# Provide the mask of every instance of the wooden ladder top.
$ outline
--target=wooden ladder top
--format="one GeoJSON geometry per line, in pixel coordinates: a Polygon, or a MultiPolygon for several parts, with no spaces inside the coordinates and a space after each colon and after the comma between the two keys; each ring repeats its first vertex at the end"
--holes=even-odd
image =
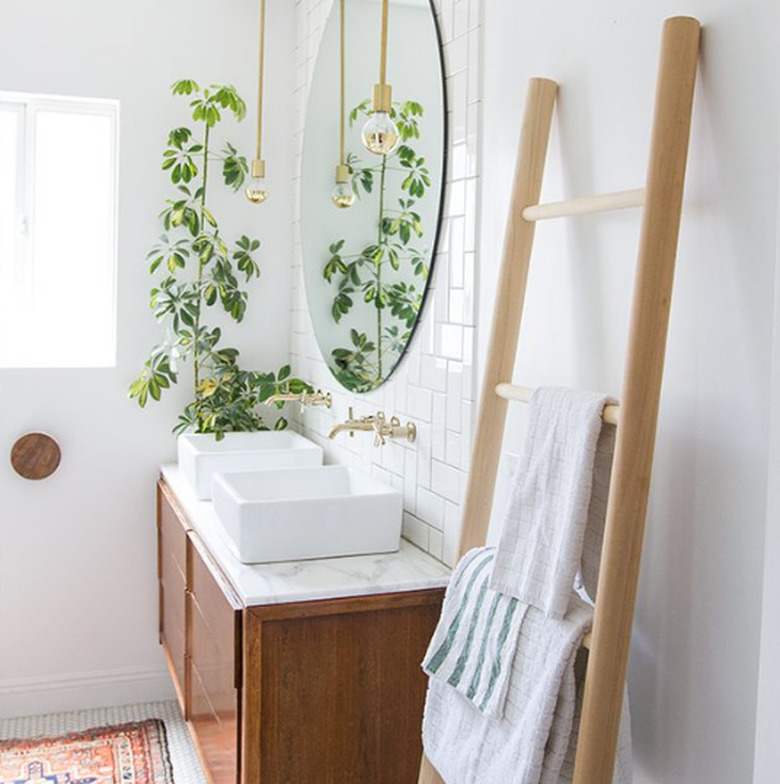
{"type": "MultiPolygon", "coordinates": [[[[612,780],[629,653],[654,450],[682,203],[701,24],[692,17],[671,17],[664,22],[646,184],[640,189],[539,205],[542,181],[557,87],[554,81],[538,78],[529,80],[490,340],[465,501],[459,555],[486,542],[509,401],[529,401],[532,390],[512,384],[536,221],[632,207],[642,207],[642,220],[621,403],[605,409],[603,419],[618,425],[601,563],[576,756],[573,784],[611,784],[612,780]]],[[[434,767],[424,756],[418,784],[444,784],[434,767]]]]}

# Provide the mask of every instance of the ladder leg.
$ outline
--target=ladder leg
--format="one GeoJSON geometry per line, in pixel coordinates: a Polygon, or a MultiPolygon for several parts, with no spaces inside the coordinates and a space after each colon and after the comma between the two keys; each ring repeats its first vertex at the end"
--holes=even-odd
{"type": "Polygon", "coordinates": [[[436,770],[424,754],[423,754],[418,782],[418,784],[445,784],[445,783],[436,770]]]}
{"type": "Polygon", "coordinates": [[[460,556],[473,547],[484,545],[488,529],[508,403],[495,394],[497,384],[512,379],[536,223],[527,221],[521,215],[526,206],[538,203],[539,199],[557,86],[553,80],[532,78],[528,86],[501,267],[500,271],[487,360],[465,500],[459,549],[460,556]]]}
{"type": "Polygon", "coordinates": [[[604,545],[573,784],[609,784],[612,780],[629,649],[652,464],[681,209],[700,30],[699,22],[693,18],[679,17],[666,20],[663,34],[640,243],[619,424],[607,513],[604,545]]]}
{"type": "MultiPolygon", "coordinates": [[[[472,547],[484,545],[489,524],[508,402],[495,393],[497,384],[512,378],[535,228],[535,224],[522,218],[524,208],[539,201],[557,86],[551,79],[531,78],[529,82],[526,98],[501,268],[499,278],[490,342],[491,350],[487,362],[467,488],[459,550],[459,557],[472,547]]],[[[445,784],[424,754],[417,784],[445,784]]]]}

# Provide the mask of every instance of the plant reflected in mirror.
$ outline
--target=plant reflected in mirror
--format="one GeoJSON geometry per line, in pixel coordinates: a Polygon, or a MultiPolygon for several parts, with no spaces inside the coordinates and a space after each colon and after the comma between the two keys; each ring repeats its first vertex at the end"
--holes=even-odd
{"type": "Polygon", "coordinates": [[[397,100],[389,104],[388,116],[399,137],[388,153],[378,155],[365,149],[360,133],[374,114],[365,74],[374,69],[380,34],[377,18],[378,0],[346,0],[346,106],[350,106],[344,161],[347,176],[336,180],[345,193],[333,191],[332,160],[322,142],[332,138],[334,155],[339,149],[340,136],[339,117],[332,107],[339,103],[340,37],[340,4],[335,4],[323,34],[309,96],[304,142],[301,202],[304,277],[309,310],[320,350],[334,377],[348,390],[363,393],[378,388],[399,364],[411,340],[423,309],[438,238],[445,166],[445,99],[436,19],[428,0],[406,0],[392,5],[393,22],[388,49],[387,76],[397,100]],[[333,210],[343,198],[349,201],[350,209],[333,210]],[[393,36],[403,36],[404,46],[395,46],[393,36]]]}
{"type": "MultiPolygon", "coordinates": [[[[364,163],[358,155],[352,153],[347,159],[353,190],[359,198],[371,201],[375,209],[377,233],[375,241],[359,249],[348,247],[346,238],[340,238],[329,246],[330,256],[323,269],[323,276],[335,289],[331,311],[335,323],[347,322],[354,308],[372,308],[375,315],[375,325],[364,333],[350,328],[350,346],[337,346],[331,352],[336,378],[348,389],[359,392],[369,391],[382,384],[388,368],[396,364],[409,340],[420,311],[429,271],[426,259],[430,251],[423,246],[425,231],[418,206],[431,184],[430,173],[412,145],[420,136],[420,124],[425,110],[419,102],[407,101],[394,105],[390,114],[402,142],[392,154],[381,156],[381,161],[364,163]]],[[[364,101],[350,113],[351,127],[369,113],[369,101],[364,101]]]]}

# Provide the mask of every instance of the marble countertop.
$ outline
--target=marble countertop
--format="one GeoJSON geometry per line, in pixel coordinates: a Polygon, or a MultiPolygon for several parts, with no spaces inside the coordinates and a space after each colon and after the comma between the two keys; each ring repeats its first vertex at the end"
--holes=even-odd
{"type": "Polygon", "coordinates": [[[451,572],[446,566],[403,538],[400,550],[394,553],[253,565],[241,563],[231,549],[211,503],[198,500],[176,464],[163,465],[160,472],[186,513],[193,528],[204,542],[245,606],[280,603],[437,588],[446,586],[451,572]]]}

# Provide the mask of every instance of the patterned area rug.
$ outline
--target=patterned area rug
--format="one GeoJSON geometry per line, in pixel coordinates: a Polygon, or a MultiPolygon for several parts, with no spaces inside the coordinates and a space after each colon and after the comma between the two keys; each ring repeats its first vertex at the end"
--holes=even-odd
{"type": "Polygon", "coordinates": [[[0,784],[174,784],[163,722],[153,719],[111,727],[102,727],[50,738],[0,741],[0,784]]]}

